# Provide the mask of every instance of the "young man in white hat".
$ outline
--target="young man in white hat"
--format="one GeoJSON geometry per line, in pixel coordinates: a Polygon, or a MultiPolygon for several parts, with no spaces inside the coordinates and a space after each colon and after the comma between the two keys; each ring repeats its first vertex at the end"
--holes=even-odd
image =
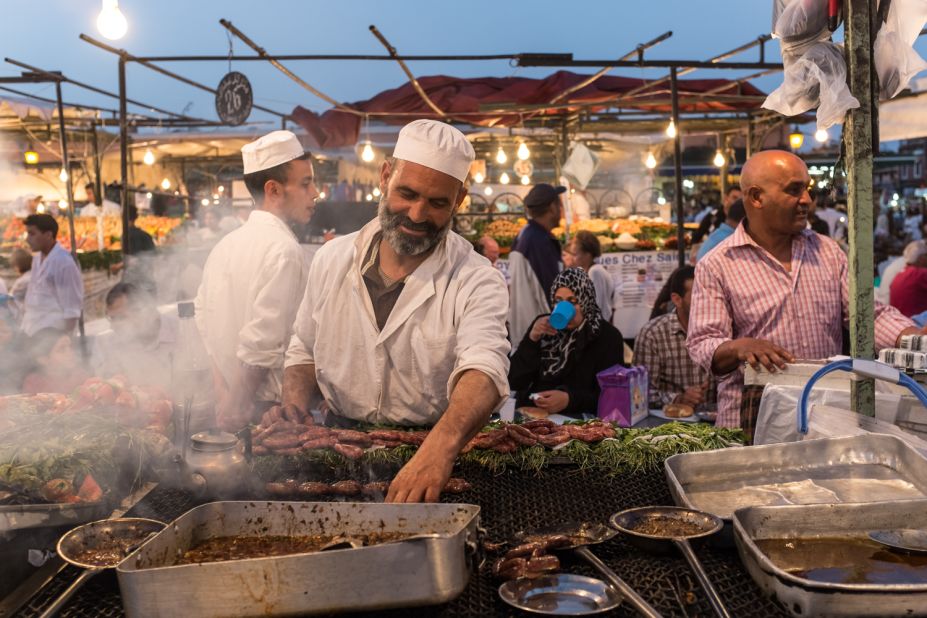
{"type": "Polygon", "coordinates": [[[266,405],[281,400],[284,353],[292,333],[293,321],[305,290],[308,271],[307,260],[290,225],[309,223],[318,197],[311,160],[294,134],[288,131],[275,131],[243,146],[244,181],[256,205],[246,223],[223,238],[210,253],[196,299],[196,321],[205,347],[213,361],[217,398],[217,417],[221,427],[237,431],[253,419],[255,403],[266,405]]]}
{"type": "Polygon", "coordinates": [[[305,412],[319,394],[329,408],[328,424],[349,424],[353,421],[433,427],[427,438],[391,484],[387,500],[395,502],[436,501],[452,470],[457,453],[488,420],[490,414],[509,394],[507,379],[509,346],[506,336],[507,289],[502,275],[463,238],[449,231],[454,213],[466,195],[465,181],[475,152],[462,133],[450,125],[432,120],[415,120],[400,131],[393,157],[381,166],[379,187],[382,192],[378,217],[358,232],[326,243],[315,255],[286,361],[283,402],[305,412]]]}

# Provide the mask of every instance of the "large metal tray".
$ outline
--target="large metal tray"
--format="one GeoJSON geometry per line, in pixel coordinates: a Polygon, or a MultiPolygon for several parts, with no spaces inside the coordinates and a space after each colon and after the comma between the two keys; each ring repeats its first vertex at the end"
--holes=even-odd
{"type": "Polygon", "coordinates": [[[910,500],[927,498],[927,460],[900,439],[889,435],[869,434],[858,436],[715,450],[674,455],[665,461],[665,469],[671,494],[678,505],[709,512],[729,521],[735,510],[746,507],[797,504],[821,504],[910,500]]]}
{"type": "Polygon", "coordinates": [[[752,578],[767,594],[776,597],[794,616],[894,616],[927,615],[927,584],[841,584],[816,582],[790,574],[775,564],[756,545],[755,540],[775,538],[804,538],[844,536],[865,537],[870,531],[899,528],[927,528],[927,500],[916,500],[890,503],[807,505],[802,506],[755,507],[738,510],[734,516],[735,538],[739,554],[752,578]]]}
{"type": "Polygon", "coordinates": [[[105,517],[111,510],[111,506],[107,499],[90,503],[65,503],[14,505],[0,506],[0,534],[17,530],[40,528],[46,527],[75,526],[105,517]]]}
{"type": "Polygon", "coordinates": [[[213,502],[189,511],[151,539],[118,567],[117,574],[127,616],[170,617],[285,615],[327,613],[438,604],[456,598],[469,583],[468,546],[475,549],[479,506],[463,504],[417,504],[266,502],[213,502]],[[349,534],[373,531],[437,533],[439,537],[353,549],[202,564],[176,565],[177,558],[198,541],[219,536],[248,535],[349,534]]]}

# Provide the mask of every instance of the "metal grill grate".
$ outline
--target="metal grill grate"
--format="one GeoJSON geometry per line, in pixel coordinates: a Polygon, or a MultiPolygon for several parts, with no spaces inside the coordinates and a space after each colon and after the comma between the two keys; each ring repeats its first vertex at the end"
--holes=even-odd
{"type": "MultiPolygon", "coordinates": [[[[507,540],[519,531],[570,521],[607,521],[613,512],[637,506],[673,504],[662,471],[626,474],[609,479],[593,474],[584,474],[572,467],[552,467],[537,475],[511,471],[494,475],[476,466],[467,466],[454,472],[473,483],[473,491],[447,500],[475,503],[482,507],[481,522],[492,540],[507,540]]],[[[711,616],[712,610],[682,556],[652,556],[634,548],[619,537],[591,549],[665,616],[711,616]]],[[[706,548],[696,550],[732,615],[766,617],[787,615],[778,605],[763,596],[741,565],[735,551],[706,548]]],[[[443,606],[380,612],[371,615],[399,618],[454,618],[466,616],[527,616],[506,606],[497,595],[498,582],[490,575],[488,562],[479,573],[474,573],[469,586],[459,598],[443,606]]],[[[61,617],[121,616],[123,613],[115,575],[105,574],[96,578],[74,597],[62,613],[61,617]]],[[[157,488],[126,515],[170,521],[200,503],[190,494],[177,490],[157,488]]],[[[77,570],[69,567],[55,580],[52,587],[33,599],[22,615],[35,616],[77,575],[77,570]]],[[[594,577],[598,574],[583,563],[564,560],[565,570],[594,577]]],[[[625,604],[609,615],[634,616],[635,612],[625,604]]]]}

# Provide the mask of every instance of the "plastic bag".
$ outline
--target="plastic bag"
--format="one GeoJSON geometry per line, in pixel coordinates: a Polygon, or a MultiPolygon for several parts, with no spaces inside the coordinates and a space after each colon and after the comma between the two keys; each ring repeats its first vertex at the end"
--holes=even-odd
{"type": "Polygon", "coordinates": [[[847,111],[859,107],[859,102],[850,93],[846,79],[846,68],[841,46],[830,42],[816,42],[797,58],[786,50],[786,45],[783,41],[784,79],[782,85],[770,94],[762,106],[786,116],[796,116],[817,107],[817,129],[826,129],[841,122],[847,111]]]}
{"type": "Polygon", "coordinates": [[[927,0],[893,0],[890,6],[886,21],[880,29],[874,42],[874,62],[880,82],[881,99],[886,100],[894,97],[907,87],[913,77],[927,68],[927,64],[912,47],[927,20],[927,0]]]}
{"type": "Polygon", "coordinates": [[[823,0],[775,0],[774,5],[772,34],[793,48],[801,46],[807,46],[815,42],[826,40],[831,36],[828,27],[827,2],[823,0]]]}

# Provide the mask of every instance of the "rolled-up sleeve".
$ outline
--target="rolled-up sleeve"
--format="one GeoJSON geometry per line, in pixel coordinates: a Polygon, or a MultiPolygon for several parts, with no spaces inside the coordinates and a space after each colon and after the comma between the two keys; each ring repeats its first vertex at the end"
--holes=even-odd
{"type": "Polygon", "coordinates": [[[502,274],[489,266],[478,270],[463,283],[457,302],[459,317],[457,325],[456,350],[456,362],[448,382],[449,399],[461,375],[468,370],[480,370],[493,381],[501,400],[508,397],[510,392],[508,378],[510,345],[505,325],[508,307],[508,291],[502,274]]]}
{"type": "Polygon", "coordinates": [[[701,262],[696,267],[686,345],[692,359],[711,374],[713,357],[718,347],[733,339],[733,324],[731,307],[720,278],[710,267],[710,262],[701,262]]]}
{"type": "Polygon", "coordinates": [[[298,251],[283,251],[274,259],[268,260],[259,278],[254,284],[258,287],[250,314],[250,318],[241,328],[236,356],[243,364],[271,369],[284,366],[284,357],[290,342],[294,321],[306,283],[305,264],[298,251]]]}
{"type": "Polygon", "coordinates": [[[314,364],[313,350],[316,336],[316,323],[313,317],[316,302],[321,288],[320,271],[322,261],[318,253],[317,253],[311,264],[308,277],[302,294],[302,298],[294,321],[292,335],[285,356],[285,367],[314,364]]]}
{"type": "Polygon", "coordinates": [[[54,287],[55,293],[63,318],[68,319],[79,318],[83,309],[84,289],[81,273],[71,256],[67,254],[61,261],[53,274],[54,287]]]}
{"type": "MultiPolygon", "coordinates": [[[[874,300],[874,343],[876,351],[886,348],[892,348],[896,346],[897,340],[903,330],[917,326],[915,322],[901,314],[896,308],[874,300]]],[[[849,287],[848,262],[845,254],[838,252],[840,278],[842,282],[842,300],[844,325],[849,329],[849,287]]]]}

